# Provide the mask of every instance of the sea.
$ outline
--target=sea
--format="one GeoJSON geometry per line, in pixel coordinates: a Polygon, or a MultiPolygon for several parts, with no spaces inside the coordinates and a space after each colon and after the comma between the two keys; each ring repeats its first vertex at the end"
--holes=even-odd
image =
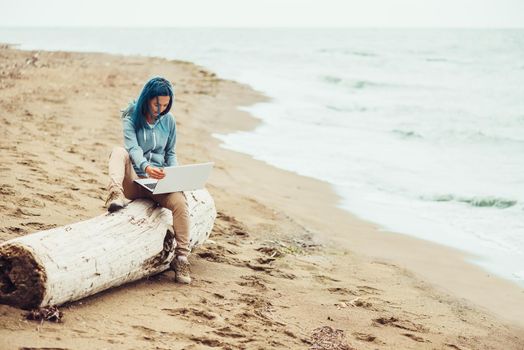
{"type": "Polygon", "coordinates": [[[191,61],[213,70],[221,77],[245,83],[270,97],[270,101],[243,108],[262,122],[255,130],[214,135],[224,148],[245,153],[276,167],[329,182],[340,196],[340,207],[393,233],[409,235],[465,251],[468,260],[492,273],[524,286],[524,29],[319,29],[115,28],[0,28],[0,42],[18,44],[18,48],[30,50],[66,50],[154,56],[191,61]]]}

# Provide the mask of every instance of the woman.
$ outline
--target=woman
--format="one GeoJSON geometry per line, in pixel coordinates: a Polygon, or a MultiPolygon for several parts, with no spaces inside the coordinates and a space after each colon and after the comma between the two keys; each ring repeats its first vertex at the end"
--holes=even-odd
{"type": "Polygon", "coordinates": [[[175,270],[175,280],[180,283],[190,284],[189,265],[187,258],[189,251],[189,218],[186,198],[183,192],[178,192],[154,195],[135,183],[134,179],[147,177],[161,180],[164,176],[163,167],[177,165],[177,160],[175,152],[176,132],[176,124],[173,115],[169,112],[172,106],[174,97],[173,88],[169,81],[160,77],[154,77],[145,84],[137,101],[132,103],[123,112],[123,128],[125,148],[116,146],[111,153],[109,163],[109,169],[110,183],[108,187],[109,195],[106,203],[109,213],[123,208],[126,204],[126,199],[149,198],[173,212],[173,225],[176,243],[175,254],[171,267],[175,270]]]}

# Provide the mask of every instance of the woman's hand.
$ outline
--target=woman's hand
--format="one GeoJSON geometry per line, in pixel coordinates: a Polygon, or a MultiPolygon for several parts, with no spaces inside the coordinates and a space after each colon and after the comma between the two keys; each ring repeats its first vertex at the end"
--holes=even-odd
{"type": "Polygon", "coordinates": [[[147,166],[145,169],[145,171],[149,177],[155,179],[159,180],[164,178],[165,176],[164,170],[160,168],[156,168],[151,166],[147,166]]]}

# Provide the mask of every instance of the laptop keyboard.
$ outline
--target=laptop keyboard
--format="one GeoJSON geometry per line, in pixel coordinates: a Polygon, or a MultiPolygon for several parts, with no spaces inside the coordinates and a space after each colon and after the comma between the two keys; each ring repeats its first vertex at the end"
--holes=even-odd
{"type": "Polygon", "coordinates": [[[147,186],[146,187],[152,190],[154,190],[157,184],[158,183],[147,183],[143,185],[147,186]]]}

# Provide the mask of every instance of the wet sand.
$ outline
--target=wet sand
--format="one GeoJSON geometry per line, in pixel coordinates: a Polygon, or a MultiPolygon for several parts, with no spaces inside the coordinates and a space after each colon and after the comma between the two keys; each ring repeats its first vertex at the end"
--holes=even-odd
{"type": "Polygon", "coordinates": [[[87,219],[104,212],[107,160],[111,147],[123,143],[119,110],[138,95],[143,84],[153,75],[164,75],[176,85],[175,115],[178,127],[177,155],[182,164],[212,160],[217,164],[207,187],[215,200],[219,214],[209,242],[191,254],[193,285],[184,286],[173,283],[174,274],[169,272],[110,290],[60,308],[64,313],[64,324],[40,323],[26,320],[21,310],[0,304],[0,349],[45,348],[78,349],[207,349],[321,349],[322,340],[340,349],[524,349],[524,333],[520,310],[524,310],[523,289],[464,262],[462,253],[402,235],[384,232],[336,207],[339,199],[328,184],[268,166],[245,155],[220,148],[220,142],[210,135],[254,128],[259,122],[238,108],[266,99],[245,85],[219,79],[216,75],[191,63],[152,58],[82,53],[19,51],[3,46],[0,50],[0,116],[3,126],[0,130],[0,242],[26,234],[87,219]]]}

